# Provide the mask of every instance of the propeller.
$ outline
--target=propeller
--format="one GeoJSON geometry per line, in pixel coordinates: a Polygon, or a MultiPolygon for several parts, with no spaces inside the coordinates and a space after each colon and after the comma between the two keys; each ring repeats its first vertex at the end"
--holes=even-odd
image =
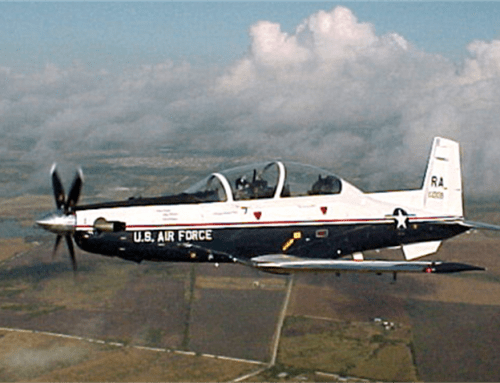
{"type": "Polygon", "coordinates": [[[56,169],[56,164],[53,164],[51,172],[52,185],[57,211],[42,219],[35,222],[44,229],[57,234],[52,256],[54,257],[58,249],[62,239],[64,237],[66,242],[74,271],[77,271],[77,265],[72,235],[75,231],[76,221],[76,217],[74,214],[74,209],[78,202],[83,184],[83,174],[81,169],[77,170],[67,198],[62,183],[56,169]]]}

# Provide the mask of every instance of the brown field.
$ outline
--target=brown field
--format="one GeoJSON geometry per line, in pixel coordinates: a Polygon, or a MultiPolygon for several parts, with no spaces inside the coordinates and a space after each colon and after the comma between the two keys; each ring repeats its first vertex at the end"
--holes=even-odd
{"type": "MultiPolygon", "coordinates": [[[[389,275],[347,274],[338,277],[327,274],[306,274],[296,276],[275,367],[249,379],[253,381],[277,380],[280,372],[311,381],[328,381],[328,374],[348,375],[374,380],[442,380],[452,376],[454,381],[480,380],[494,381],[499,379],[500,340],[497,335],[498,321],[500,268],[494,256],[500,248],[500,240],[472,234],[446,243],[434,258],[461,261],[486,266],[489,270],[459,275],[401,275],[394,285],[389,275]],[[396,323],[401,331],[388,333],[372,324],[375,317],[381,317],[396,323]]],[[[222,265],[218,268],[208,265],[170,264],[133,264],[125,261],[77,252],[80,273],[75,277],[63,251],[51,262],[51,243],[33,248],[18,239],[3,244],[15,244],[23,255],[9,258],[0,268],[0,327],[32,329],[119,342],[129,346],[143,346],[177,349],[268,362],[271,342],[284,295],[286,279],[235,265],[222,265]],[[190,281],[194,271],[194,286],[190,281]]],[[[83,346],[65,354],[66,345],[42,346],[34,339],[42,335],[23,334],[28,345],[18,348],[36,352],[48,349],[53,358],[69,354],[71,360],[58,360],[50,370],[43,368],[28,376],[15,372],[15,363],[0,369],[7,380],[95,380],[99,372],[101,380],[161,380],[178,381],[227,379],[213,372],[229,362],[219,358],[217,368],[212,369],[211,361],[195,356],[164,353],[159,356],[142,356],[153,351],[131,349],[89,350],[89,342],[75,341],[83,346]],[[138,364],[137,369],[121,367],[122,375],[113,374],[115,361],[119,367],[122,360],[138,364]],[[151,374],[141,373],[143,362],[151,374]]],[[[258,365],[244,364],[226,374],[232,379],[257,369],[258,365]]],[[[13,341],[10,333],[0,339],[0,348],[13,341]]]]}
{"type": "Polygon", "coordinates": [[[32,248],[33,244],[28,243],[22,238],[0,238],[0,262],[4,261],[24,252],[32,248]]]}
{"type": "Polygon", "coordinates": [[[50,211],[54,205],[53,199],[51,196],[31,195],[26,195],[10,198],[0,198],[0,218],[13,218],[22,225],[27,226],[32,226],[36,216],[43,212],[50,211]]]}
{"type": "MultiPolygon", "coordinates": [[[[39,345],[35,339],[40,334],[21,334],[27,339],[27,355],[47,349],[56,359],[50,369],[38,369],[28,376],[21,373],[14,361],[17,357],[10,358],[0,370],[8,380],[38,379],[42,380],[115,381],[175,381],[226,380],[238,377],[259,367],[252,361],[265,362],[269,360],[271,342],[284,295],[285,285],[282,277],[270,277],[237,265],[226,266],[146,263],[139,265],[117,259],[111,259],[76,251],[80,271],[75,277],[64,250],[51,262],[51,243],[36,246],[17,257],[12,257],[0,266],[0,327],[45,331],[121,343],[131,347],[112,351],[89,349],[86,343],[84,349],[63,355],[64,345],[52,348],[39,345]],[[216,359],[191,355],[161,354],[129,348],[139,346],[193,351],[198,355],[207,353],[221,358],[216,359]],[[246,359],[249,363],[226,360],[225,356],[246,359]]],[[[11,344],[12,334],[0,338],[0,349],[3,341],[11,344]]]]}
{"type": "Polygon", "coordinates": [[[247,278],[235,277],[199,276],[196,280],[196,287],[203,289],[218,289],[241,290],[253,290],[257,289],[262,290],[283,290],[286,286],[286,281],[282,278],[247,278]]]}
{"type": "Polygon", "coordinates": [[[419,366],[419,376],[423,381],[499,381],[500,352],[500,335],[498,331],[500,327],[500,310],[499,306],[419,301],[411,301],[408,305],[408,310],[411,315],[417,366],[419,366]]]}
{"type": "Polygon", "coordinates": [[[0,381],[134,381],[138,382],[151,381],[226,381],[255,369],[254,365],[243,362],[224,360],[198,355],[183,355],[178,353],[157,351],[97,344],[80,340],[59,338],[43,334],[36,334],[0,331],[0,381]]]}
{"type": "Polygon", "coordinates": [[[218,289],[204,284],[212,279],[213,266],[180,264],[135,264],[117,259],[110,259],[78,252],[80,272],[75,278],[68,262],[62,261],[52,263],[36,262],[36,257],[50,259],[50,246],[40,248],[36,255],[31,253],[10,262],[4,272],[0,269],[0,300],[0,325],[33,329],[106,339],[116,339],[141,345],[153,345],[157,347],[184,348],[196,351],[256,360],[267,360],[269,353],[269,342],[272,337],[285,286],[279,279],[257,276],[252,278],[253,271],[242,267],[219,267],[216,271],[222,280],[218,289]],[[228,281],[243,283],[244,288],[230,289],[226,286],[228,281]],[[190,279],[193,271],[196,279],[192,296],[190,292],[190,279]],[[234,273],[242,275],[237,278],[227,276],[234,273]],[[243,323],[235,319],[242,317],[247,318],[243,323]]]}

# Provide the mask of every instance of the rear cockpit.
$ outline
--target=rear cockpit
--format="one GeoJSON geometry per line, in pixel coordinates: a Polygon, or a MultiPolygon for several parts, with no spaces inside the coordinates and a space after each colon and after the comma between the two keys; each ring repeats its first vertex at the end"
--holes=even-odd
{"type": "Polygon", "coordinates": [[[212,174],[185,191],[186,194],[195,195],[205,202],[217,202],[296,197],[320,195],[333,195],[342,193],[344,181],[327,171],[316,167],[290,162],[275,161],[266,163],[258,163],[230,169],[212,174]]]}

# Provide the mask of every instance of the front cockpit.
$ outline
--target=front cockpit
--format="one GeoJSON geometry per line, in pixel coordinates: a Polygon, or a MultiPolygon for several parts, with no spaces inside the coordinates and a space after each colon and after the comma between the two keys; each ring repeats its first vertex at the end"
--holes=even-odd
{"type": "Polygon", "coordinates": [[[276,162],[259,163],[233,168],[212,174],[185,191],[186,194],[195,195],[204,202],[217,202],[280,198],[296,197],[320,195],[330,195],[341,194],[343,187],[343,181],[328,171],[312,166],[289,162],[274,161],[276,162]]]}

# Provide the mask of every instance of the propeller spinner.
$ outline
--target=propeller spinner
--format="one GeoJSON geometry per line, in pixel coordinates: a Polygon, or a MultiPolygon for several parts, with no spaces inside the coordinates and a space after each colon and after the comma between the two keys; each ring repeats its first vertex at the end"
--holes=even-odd
{"type": "Polygon", "coordinates": [[[51,170],[51,175],[53,191],[57,208],[57,212],[51,214],[36,222],[40,227],[57,235],[53,251],[54,256],[63,237],[65,238],[74,271],[76,271],[77,267],[73,242],[72,235],[75,231],[76,217],[73,213],[74,208],[77,204],[81,191],[83,183],[83,174],[81,168],[77,171],[67,198],[66,197],[62,183],[56,169],[56,164],[54,164],[51,170]]]}

